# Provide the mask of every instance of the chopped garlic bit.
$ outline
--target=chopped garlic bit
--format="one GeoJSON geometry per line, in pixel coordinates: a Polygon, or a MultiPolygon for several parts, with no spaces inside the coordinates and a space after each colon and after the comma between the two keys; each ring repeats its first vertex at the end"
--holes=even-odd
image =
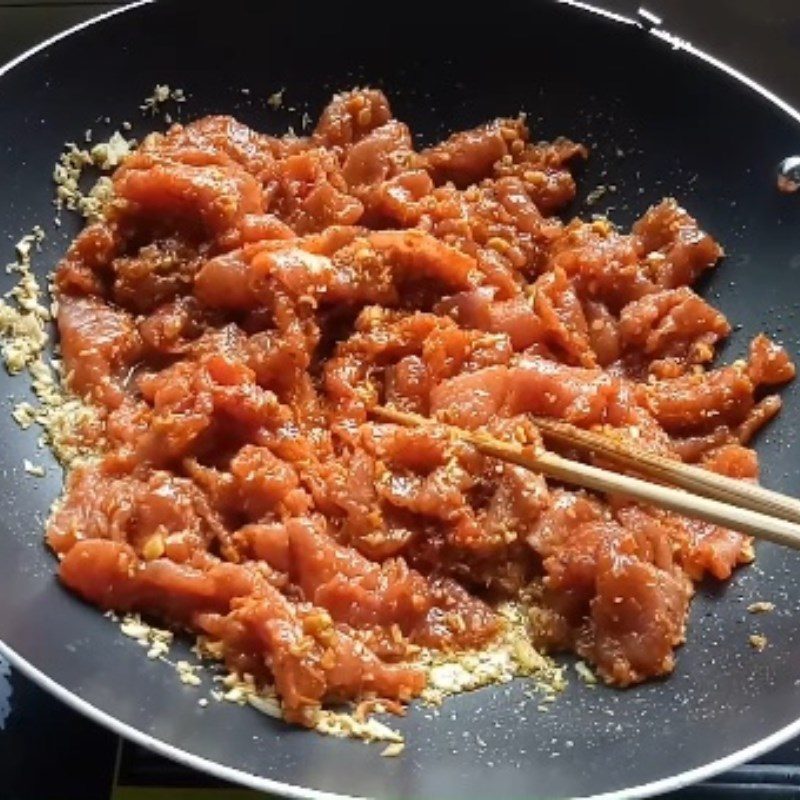
{"type": "Polygon", "coordinates": [[[123,634],[138,641],[146,640],[150,629],[148,625],[142,622],[138,615],[126,615],[121,623],[120,628],[123,634]]]}
{"type": "Polygon", "coordinates": [[[23,460],[23,466],[26,473],[33,476],[39,477],[43,477],[46,475],[44,466],[36,464],[34,464],[27,458],[23,460]]]}
{"type": "Polygon", "coordinates": [[[154,88],[150,96],[146,97],[140,107],[141,111],[149,111],[153,114],[155,114],[159,106],[168,100],[170,96],[170,87],[165,84],[157,84],[154,88]]]}
{"type": "Polygon", "coordinates": [[[400,755],[405,748],[405,744],[401,742],[395,742],[389,744],[381,751],[380,755],[383,757],[396,757],[400,755]]]}
{"type": "Polygon", "coordinates": [[[252,675],[246,673],[241,675],[233,671],[222,677],[215,677],[214,680],[220,683],[225,687],[225,691],[213,690],[212,695],[216,700],[235,703],[242,706],[248,704],[263,714],[278,719],[283,719],[283,713],[280,701],[273,686],[258,687],[252,675]]]}
{"type": "Polygon", "coordinates": [[[45,236],[44,230],[37,225],[32,228],[31,233],[24,236],[16,243],[15,248],[19,261],[24,262],[29,260],[32,248],[38,249],[45,236]]]}
{"type": "Polygon", "coordinates": [[[195,686],[201,685],[202,681],[200,677],[197,673],[201,669],[201,665],[194,665],[187,661],[183,660],[176,661],[175,667],[181,682],[186,685],[195,686]]]}
{"type": "Polygon", "coordinates": [[[155,639],[150,646],[147,652],[147,657],[152,660],[166,656],[169,652],[170,645],[168,641],[163,639],[155,639]]]}
{"type": "Polygon", "coordinates": [[[605,185],[598,185],[588,194],[585,201],[586,205],[593,205],[601,199],[609,190],[605,185]]]}
{"type": "Polygon", "coordinates": [[[53,171],[53,180],[56,185],[56,190],[54,203],[59,211],[63,208],[76,211],[89,220],[95,220],[100,218],[112,197],[112,183],[108,177],[100,177],[88,192],[84,192],[79,185],[86,169],[92,167],[102,171],[110,171],[116,168],[131,151],[136,144],[135,140],[126,140],[119,131],[115,131],[107,141],[95,144],[90,151],[78,148],[74,143],[67,143],[53,171]]]}
{"type": "Polygon", "coordinates": [[[66,395],[59,380],[60,363],[56,360],[46,361],[44,355],[48,340],[48,326],[52,318],[50,305],[39,282],[33,272],[31,262],[32,251],[44,239],[44,232],[38,226],[16,244],[17,261],[5,267],[7,272],[20,275],[17,283],[0,302],[0,351],[6,368],[11,375],[27,370],[31,382],[31,387],[41,404],[38,408],[27,402],[16,403],[11,413],[14,420],[24,429],[37,422],[44,430],[44,437],[62,463],[69,464],[79,459],[88,459],[94,456],[85,447],[79,446],[76,432],[93,423],[98,413],[80,400],[66,395]]]}
{"type": "Polygon", "coordinates": [[[171,100],[176,103],[182,103],[186,101],[186,97],[183,89],[177,88],[172,90],[168,84],[157,84],[154,88],[152,93],[149,97],[145,98],[139,108],[145,113],[150,113],[151,116],[155,116],[163,105],[171,100]]]}
{"type": "Polygon", "coordinates": [[[168,654],[175,635],[171,631],[155,628],[144,622],[138,614],[127,614],[122,620],[120,627],[123,634],[137,641],[138,644],[147,650],[147,658],[152,659],[163,658],[168,654]]]}
{"type": "Polygon", "coordinates": [[[577,661],[574,666],[575,670],[578,675],[587,685],[592,686],[596,685],[598,681],[596,676],[589,666],[583,661],[577,661]]]}
{"type": "Polygon", "coordinates": [[[79,183],[84,168],[92,163],[91,156],[87,150],[78,148],[74,143],[66,143],[65,148],[53,170],[53,180],[56,185],[56,194],[55,203],[58,209],[65,207],[71,210],[77,210],[77,204],[82,195],[79,183]]]}
{"type": "Polygon", "coordinates": [[[123,137],[119,131],[115,131],[107,141],[95,145],[90,152],[91,159],[93,164],[103,170],[110,170],[118,166],[126,156],[130,155],[131,149],[131,143],[123,137]]]}
{"type": "MultiPolygon", "coordinates": [[[[366,720],[357,719],[356,715],[324,709],[316,709],[309,712],[308,722],[318,733],[339,738],[356,738],[368,742],[381,741],[402,745],[403,739],[401,734],[387,725],[373,718],[366,720]]],[[[212,679],[224,689],[211,689],[210,696],[217,702],[232,702],[242,706],[247,704],[265,715],[278,719],[283,719],[282,706],[273,686],[257,686],[252,675],[247,674],[229,673],[224,676],[216,676],[212,679]]],[[[402,750],[402,746],[391,751],[385,755],[398,755],[402,750]]],[[[374,710],[383,711],[382,707],[378,703],[374,710]]]]}
{"type": "Polygon", "coordinates": [[[49,309],[40,302],[41,288],[31,269],[31,251],[39,246],[45,234],[37,225],[28,235],[22,237],[15,246],[17,261],[6,266],[6,272],[19,274],[18,282],[0,301],[0,350],[8,372],[15,375],[35,363],[41,356],[47,343],[46,325],[50,319],[49,309]]]}
{"type": "Polygon", "coordinates": [[[383,741],[401,744],[404,740],[400,733],[374,718],[361,722],[349,714],[320,709],[315,714],[313,720],[315,730],[320,733],[340,738],[354,738],[361,739],[366,742],[383,741]]]}
{"type": "Polygon", "coordinates": [[[266,715],[278,719],[283,719],[283,714],[282,707],[276,695],[252,694],[247,697],[247,702],[256,709],[266,715]]]}
{"type": "Polygon", "coordinates": [[[424,702],[438,706],[446,696],[476,689],[490,684],[507,683],[515,677],[531,677],[535,682],[537,687],[550,693],[563,690],[565,681],[562,670],[535,650],[530,641],[526,611],[521,605],[508,603],[498,607],[498,612],[504,624],[502,633],[492,645],[479,651],[470,651],[446,654],[435,651],[423,651],[420,657],[428,672],[428,685],[422,695],[424,702]]]}
{"type": "Polygon", "coordinates": [[[225,701],[243,705],[251,701],[251,698],[260,696],[260,694],[252,675],[246,673],[242,675],[235,672],[230,672],[223,677],[216,677],[215,680],[222,683],[226,690],[221,693],[221,698],[225,701]]]}
{"type": "Polygon", "coordinates": [[[246,692],[241,687],[234,687],[223,693],[223,699],[229,702],[236,703],[243,706],[248,700],[246,692]]]}
{"type": "Polygon", "coordinates": [[[775,604],[768,601],[756,601],[747,606],[747,611],[753,614],[772,612],[775,608],[775,604]]]}
{"type": "Polygon", "coordinates": [[[6,303],[4,300],[0,300],[0,337],[2,341],[2,356],[9,374],[18,374],[37,359],[46,346],[47,337],[40,320],[34,314],[22,312],[6,303]]]}
{"type": "Polygon", "coordinates": [[[285,86],[279,90],[268,96],[267,103],[273,110],[279,109],[283,104],[284,100],[285,86]]]}
{"type": "Polygon", "coordinates": [[[223,659],[223,646],[221,642],[212,640],[202,635],[198,635],[194,644],[190,650],[200,659],[217,660],[223,659]]]}
{"type": "Polygon", "coordinates": [[[750,646],[758,652],[762,652],[766,647],[768,643],[766,636],[759,634],[751,634],[749,637],[749,642],[750,646]]]}

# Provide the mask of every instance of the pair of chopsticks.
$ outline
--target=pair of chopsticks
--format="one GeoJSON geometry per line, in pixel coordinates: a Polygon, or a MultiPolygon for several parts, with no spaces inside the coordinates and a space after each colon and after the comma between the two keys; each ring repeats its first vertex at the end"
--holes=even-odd
{"type": "Polygon", "coordinates": [[[376,419],[411,427],[439,427],[453,437],[468,443],[484,454],[540,473],[556,480],[596,491],[617,493],[658,507],[800,550],[800,500],[779,493],[650,453],[601,433],[584,430],[558,420],[533,418],[545,442],[573,448],[600,456],[608,462],[636,473],[639,477],[616,472],[569,459],[550,451],[501,440],[488,434],[441,423],[423,416],[376,405],[370,412],[376,419]]]}

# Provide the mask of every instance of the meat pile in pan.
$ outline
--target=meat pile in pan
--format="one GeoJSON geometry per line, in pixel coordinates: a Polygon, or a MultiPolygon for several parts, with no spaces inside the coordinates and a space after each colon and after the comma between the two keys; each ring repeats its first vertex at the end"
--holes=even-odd
{"type": "Polygon", "coordinates": [[[322,703],[374,696],[403,702],[421,693],[427,677],[415,660],[421,647],[448,650],[489,647],[502,624],[492,607],[500,600],[524,600],[533,644],[546,651],[573,651],[595,666],[604,681],[623,686],[672,671],[695,581],[709,575],[721,581],[754,556],[747,536],[617,498],[570,490],[517,467],[487,458],[433,430],[411,430],[370,421],[367,410],[377,401],[511,439],[538,440],[531,414],[607,430],[661,454],[748,481],[757,478],[757,458],[746,442],[781,404],[763,390],[795,375],[787,354],[762,335],[753,340],[747,360],[711,369],[716,345],[731,331],[727,319],[689,287],[721,257],[721,249],[674,200],[663,200],[624,234],[604,219],[562,221],[558,216],[576,194],[570,165],[588,154],[569,140],[533,144],[523,119],[499,119],[419,152],[379,91],[358,90],[334,96],[311,136],[267,137],[226,116],[209,117],[147,137],[113,174],[114,197],[101,220],[84,228],[57,269],[58,320],[68,388],[97,408],[97,424],[84,434],[100,451],[100,459],[74,467],[47,534],[65,584],[102,609],[139,611],[215,641],[229,667],[275,685],[288,720],[308,723],[322,703]]]}

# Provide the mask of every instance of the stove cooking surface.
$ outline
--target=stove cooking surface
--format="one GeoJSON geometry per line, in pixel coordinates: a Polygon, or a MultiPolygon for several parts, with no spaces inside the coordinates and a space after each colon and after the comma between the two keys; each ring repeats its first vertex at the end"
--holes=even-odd
{"type": "MultiPolygon", "coordinates": [[[[0,659],[0,774],[3,779],[0,800],[255,800],[267,795],[234,787],[183,767],[124,741],[55,700],[0,659]]],[[[800,41],[800,4],[795,0],[703,0],[650,0],[645,7],[665,19],[664,27],[717,55],[771,88],[795,106],[800,106],[800,81],[796,67],[800,41]]],[[[664,796],[665,800],[773,800],[800,798],[800,738],[775,750],[751,764],[733,770],[706,783],[664,796]]],[[[104,11],[117,2],[39,2],[28,0],[0,0],[0,64],[57,32],[104,11]]],[[[633,16],[639,4],[630,0],[592,0],[597,4],[633,16]]]]}

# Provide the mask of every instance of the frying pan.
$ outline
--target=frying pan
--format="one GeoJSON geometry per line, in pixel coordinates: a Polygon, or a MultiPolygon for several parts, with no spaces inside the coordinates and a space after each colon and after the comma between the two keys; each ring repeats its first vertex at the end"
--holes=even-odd
{"type": "MultiPolygon", "coordinates": [[[[605,211],[624,226],[665,194],[675,194],[726,247],[729,256],[701,288],[737,325],[723,357],[738,358],[750,338],[763,329],[800,354],[796,321],[800,300],[800,203],[776,190],[775,165],[800,146],[800,116],[680,48],[673,48],[642,30],[556,3],[496,0],[486,7],[409,2],[397,7],[347,2],[247,4],[229,1],[221,5],[139,5],[72,32],[0,73],[0,242],[13,241],[39,222],[49,235],[35,263],[42,274],[53,267],[78,227],[74,220],[54,229],[49,176],[61,145],[91,127],[100,140],[124,120],[134,122],[134,136],[165,122],[143,117],[137,107],[158,82],[185,89],[189,102],[170,111],[175,118],[227,112],[268,133],[299,127],[304,110],[314,118],[334,90],[367,83],[383,88],[422,143],[493,117],[527,111],[537,137],[568,135],[591,146],[592,158],[580,180],[584,194],[601,182],[616,188],[588,210],[578,198],[573,212],[605,211]],[[285,105],[272,111],[265,99],[285,86],[285,105]]],[[[572,675],[567,691],[544,713],[522,681],[451,699],[438,713],[418,707],[398,723],[408,742],[400,758],[379,758],[375,747],[317,736],[225,702],[199,707],[198,690],[180,685],[170,665],[152,661],[112,623],[61,589],[54,576],[55,562],[42,543],[42,523],[62,481],[59,469],[36,445],[36,431],[21,432],[4,412],[0,416],[0,461],[5,489],[0,494],[0,650],[19,668],[73,706],[129,738],[191,766],[251,786],[292,797],[481,798],[643,797],[698,780],[753,757],[800,732],[800,554],[760,544],[757,565],[741,570],[729,584],[702,586],[692,609],[689,636],[672,677],[625,691],[589,687],[572,675]],[[745,607],[756,599],[775,602],[775,613],[753,617],[745,607]],[[24,458],[48,465],[43,481],[24,475],[24,458]],[[770,643],[760,654],[747,645],[753,632],[764,634],[770,643]]],[[[800,382],[784,391],[785,410],[758,443],[766,485],[797,494],[800,382]]],[[[30,394],[24,380],[1,375],[0,395],[20,399],[30,394]]]]}

